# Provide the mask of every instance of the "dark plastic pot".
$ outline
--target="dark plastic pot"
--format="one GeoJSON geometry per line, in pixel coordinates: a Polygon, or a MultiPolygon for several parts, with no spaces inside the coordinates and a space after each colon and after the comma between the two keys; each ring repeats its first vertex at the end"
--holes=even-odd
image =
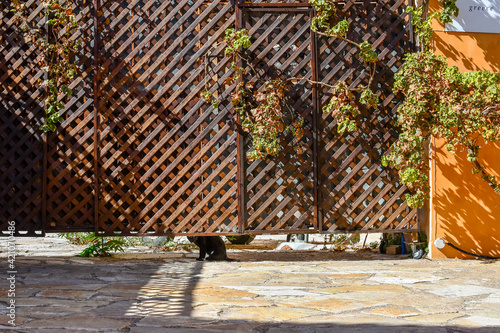
{"type": "Polygon", "coordinates": [[[256,235],[243,235],[239,236],[226,236],[226,238],[231,244],[235,244],[242,245],[251,243],[254,240],[255,236],[256,235]]]}

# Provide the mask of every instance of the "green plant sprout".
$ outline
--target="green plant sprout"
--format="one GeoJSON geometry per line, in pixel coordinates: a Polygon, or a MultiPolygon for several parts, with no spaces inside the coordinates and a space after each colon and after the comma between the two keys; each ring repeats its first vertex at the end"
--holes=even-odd
{"type": "Polygon", "coordinates": [[[114,238],[107,239],[103,237],[96,236],[95,234],[90,234],[85,237],[85,241],[89,242],[87,247],[79,254],[76,256],[83,257],[108,257],[112,255],[111,251],[112,252],[124,252],[123,246],[125,243],[120,239],[112,239],[114,238]]]}

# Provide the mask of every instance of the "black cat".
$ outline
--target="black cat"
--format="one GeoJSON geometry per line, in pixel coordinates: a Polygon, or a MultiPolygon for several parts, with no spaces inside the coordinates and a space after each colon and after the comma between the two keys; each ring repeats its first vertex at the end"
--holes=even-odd
{"type": "Polygon", "coordinates": [[[225,243],[220,236],[188,236],[188,239],[199,247],[200,251],[199,256],[196,260],[200,261],[204,260],[206,255],[209,255],[205,260],[212,261],[239,261],[237,260],[228,258],[227,256],[225,243]]]}

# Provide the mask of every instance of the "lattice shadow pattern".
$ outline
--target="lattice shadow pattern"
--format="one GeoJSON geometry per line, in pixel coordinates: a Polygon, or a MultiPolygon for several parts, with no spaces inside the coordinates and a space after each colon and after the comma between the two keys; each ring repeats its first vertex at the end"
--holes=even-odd
{"type": "MultiPolygon", "coordinates": [[[[154,233],[163,234],[225,232],[236,231],[236,135],[229,124],[231,107],[225,101],[215,110],[198,98],[204,86],[204,72],[203,57],[214,43],[223,41],[224,30],[235,23],[230,4],[183,1],[162,2],[145,0],[136,5],[140,10],[129,11],[130,2],[103,2],[99,21],[100,48],[99,61],[99,113],[101,120],[99,128],[101,164],[99,177],[102,196],[99,205],[99,231],[105,233],[154,233]]],[[[222,57],[222,46],[211,52],[212,66],[211,84],[223,81],[229,70],[227,60],[222,57]]],[[[222,96],[226,101],[230,90],[226,90],[222,96]]]]}
{"type": "Polygon", "coordinates": [[[74,10],[77,20],[84,23],[73,37],[82,41],[82,49],[74,56],[79,69],[76,79],[70,87],[73,91],[73,95],[65,97],[67,101],[65,109],[60,112],[64,120],[55,133],[49,133],[47,141],[47,169],[46,173],[47,191],[47,222],[45,227],[47,232],[80,231],[95,231],[94,218],[95,202],[94,192],[94,116],[93,111],[94,103],[94,73],[93,69],[94,59],[93,50],[94,30],[93,19],[94,12],[91,0],[81,0],[75,2],[74,10]]]}
{"type": "MultiPolygon", "coordinates": [[[[39,97],[41,93],[37,87],[44,78],[43,74],[38,63],[39,52],[36,46],[25,43],[22,30],[13,23],[9,1],[2,1],[0,5],[0,118],[0,218],[0,230],[8,231],[8,221],[16,221],[16,235],[34,236],[43,234],[43,181],[44,141],[43,136],[39,128],[42,124],[44,109],[39,97]]],[[[38,27],[43,27],[43,8],[39,2],[33,2],[28,5],[28,9],[32,14],[29,19],[38,27]]]]}

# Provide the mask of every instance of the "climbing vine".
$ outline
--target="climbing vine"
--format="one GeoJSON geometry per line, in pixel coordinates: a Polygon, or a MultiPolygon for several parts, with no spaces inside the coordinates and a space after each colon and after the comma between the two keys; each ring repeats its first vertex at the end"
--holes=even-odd
{"type": "Polygon", "coordinates": [[[416,8],[408,7],[407,11],[413,15],[413,24],[421,42],[422,51],[405,55],[405,62],[401,71],[397,73],[394,88],[395,92],[401,92],[404,96],[404,100],[397,110],[401,133],[398,140],[392,145],[390,154],[382,160],[385,165],[390,164],[398,169],[401,183],[407,185],[412,193],[405,196],[410,207],[421,207],[429,196],[430,189],[428,175],[428,155],[425,150],[425,146],[431,136],[441,137],[446,140],[446,149],[452,153],[464,149],[468,152],[467,158],[473,165],[473,173],[478,174],[498,193],[500,193],[500,183],[479,160],[480,141],[500,141],[500,75],[489,71],[481,71],[461,73],[456,66],[450,67],[445,57],[433,53],[430,48],[432,34],[431,21],[437,17],[446,22],[455,11],[448,10],[448,14],[434,13],[423,19],[425,7],[416,8]]]}
{"type": "MultiPolygon", "coordinates": [[[[251,135],[253,151],[248,152],[247,157],[251,161],[277,155],[281,149],[279,138],[280,134],[284,132],[291,133],[297,140],[295,146],[296,152],[301,153],[302,149],[298,143],[304,133],[304,121],[301,117],[294,114],[285,97],[293,84],[303,81],[329,88],[332,97],[327,105],[323,108],[323,112],[330,113],[336,118],[340,134],[347,130],[353,131],[357,129],[355,118],[360,112],[359,105],[376,106],[378,102],[378,97],[370,88],[375,71],[377,56],[370,43],[366,41],[358,43],[346,37],[350,27],[348,22],[339,15],[335,3],[328,0],[309,0],[315,7],[317,15],[311,22],[311,27],[313,31],[320,35],[344,40],[359,49],[360,57],[369,67],[369,78],[367,84],[352,88],[345,81],[339,81],[332,84],[314,81],[300,77],[279,78],[268,80],[264,80],[255,68],[252,61],[245,56],[244,50],[251,47],[251,37],[245,29],[237,30],[228,28],[225,32],[225,56],[230,59],[233,73],[224,83],[228,86],[235,85],[235,90],[231,97],[231,102],[240,117],[241,129],[251,135]],[[245,79],[247,75],[254,77],[257,82],[245,79]],[[246,63],[249,70],[240,66],[242,62],[246,63]],[[287,121],[286,116],[292,120],[287,121]]],[[[205,58],[205,90],[201,93],[201,97],[215,108],[219,105],[219,100],[210,92],[212,87],[208,86],[207,79],[209,70],[207,58],[205,58]]]]}
{"type": "MultiPolygon", "coordinates": [[[[424,147],[431,135],[446,138],[446,148],[451,152],[465,148],[468,153],[468,160],[474,164],[473,172],[479,174],[496,192],[500,192],[500,183],[478,159],[480,138],[487,142],[500,140],[500,75],[486,71],[462,73],[455,67],[449,67],[445,58],[430,51],[432,34],[431,21],[437,17],[443,22],[450,22],[452,17],[459,15],[455,0],[444,0],[442,10],[425,18],[426,3],[415,10],[408,6],[408,13],[412,15],[412,23],[419,38],[420,51],[406,55],[403,67],[396,77],[394,92],[401,92],[404,99],[398,110],[398,120],[401,131],[400,137],[391,147],[391,152],[381,160],[384,165],[390,164],[398,169],[401,183],[407,185],[411,192],[405,196],[410,207],[421,207],[429,195],[428,160],[424,147]]],[[[344,81],[329,83],[312,81],[304,78],[262,80],[250,61],[244,57],[243,50],[251,46],[251,38],[246,30],[227,29],[225,56],[231,58],[234,74],[226,80],[227,85],[237,85],[231,100],[241,118],[242,129],[252,135],[254,150],[248,153],[249,160],[260,159],[279,153],[278,135],[284,131],[291,131],[297,138],[301,138],[303,120],[299,119],[288,126],[284,126],[284,115],[287,108],[284,97],[291,84],[304,80],[314,84],[328,87],[332,97],[323,108],[324,113],[332,113],[336,120],[338,132],[357,131],[356,118],[360,112],[360,105],[377,107],[379,97],[371,90],[371,86],[378,58],[376,53],[367,41],[359,43],[347,38],[349,23],[338,14],[336,4],[329,0],[309,0],[315,7],[317,15],[311,20],[311,30],[320,35],[343,40],[359,49],[360,58],[368,65],[369,73],[366,85],[351,87],[344,81]],[[260,81],[258,90],[254,81],[247,82],[244,78],[249,72],[260,81]],[[243,60],[248,64],[249,71],[239,65],[243,60]]],[[[202,96],[216,108],[220,102],[213,97],[207,84],[202,96]]]]}
{"type": "MultiPolygon", "coordinates": [[[[416,8],[408,7],[421,47],[419,52],[407,54],[402,69],[396,76],[394,91],[402,94],[404,99],[397,112],[401,135],[391,148],[391,152],[383,158],[383,164],[393,166],[398,169],[402,185],[406,184],[412,193],[406,196],[409,207],[421,207],[429,195],[428,157],[425,151],[425,143],[432,135],[446,139],[446,148],[451,152],[462,149],[466,150],[475,174],[479,174],[496,192],[500,193],[500,181],[491,174],[479,158],[480,142],[500,141],[500,74],[484,71],[462,73],[455,67],[449,67],[446,58],[434,54],[430,49],[432,33],[430,22],[436,18],[444,22],[450,22],[452,17],[459,15],[455,0],[443,0],[442,10],[425,18],[426,5],[416,8]]],[[[278,137],[284,132],[289,132],[297,139],[296,150],[302,152],[298,142],[304,134],[304,120],[293,113],[286,100],[286,94],[294,84],[304,81],[327,88],[332,96],[323,108],[324,113],[331,113],[336,120],[338,132],[357,131],[356,117],[360,114],[360,106],[377,107],[378,97],[371,88],[378,57],[369,41],[358,42],[348,38],[349,24],[338,11],[335,2],[328,0],[309,0],[315,8],[316,15],[311,21],[311,28],[316,34],[345,41],[359,50],[359,57],[367,66],[365,83],[353,88],[346,81],[328,82],[318,82],[299,77],[264,79],[254,67],[254,61],[245,56],[245,49],[251,48],[251,37],[246,30],[227,29],[225,33],[225,56],[230,59],[233,71],[224,84],[235,88],[230,100],[240,117],[240,128],[251,135],[253,149],[247,154],[250,160],[261,159],[278,154],[281,148],[278,137]]],[[[39,63],[42,70],[48,74],[41,84],[47,88],[43,97],[46,113],[44,124],[40,127],[44,131],[54,131],[62,119],[60,112],[65,106],[65,97],[72,94],[71,87],[78,69],[73,55],[79,49],[80,41],[74,37],[80,26],[73,11],[73,1],[43,0],[44,18],[41,24],[29,19],[31,14],[24,0],[11,0],[11,10],[14,15],[13,19],[21,30],[26,43],[33,45],[40,51],[39,63]]],[[[205,88],[201,97],[216,109],[220,102],[213,93],[214,89],[208,83],[208,60],[205,56],[205,88]]]]}
{"type": "Polygon", "coordinates": [[[372,108],[377,106],[379,98],[371,89],[376,63],[378,59],[376,52],[372,49],[372,45],[367,41],[358,43],[346,37],[350,27],[349,22],[339,15],[336,3],[328,0],[310,0],[310,3],[314,5],[317,15],[311,20],[311,29],[317,34],[324,36],[343,40],[359,49],[360,57],[369,67],[369,76],[367,84],[352,88],[344,81],[337,81],[330,91],[333,95],[327,105],[323,107],[323,113],[331,113],[337,122],[338,133],[342,133],[346,131],[357,131],[357,125],[355,119],[360,113],[360,103],[372,108]]]}
{"type": "MultiPolygon", "coordinates": [[[[303,119],[293,113],[285,101],[285,94],[290,88],[290,80],[283,80],[278,78],[269,80],[264,80],[253,66],[251,60],[244,56],[243,51],[251,46],[250,37],[247,30],[226,29],[225,34],[225,44],[224,55],[230,59],[233,72],[224,82],[226,86],[236,85],[231,97],[231,102],[235,110],[239,115],[242,130],[251,134],[253,151],[248,152],[247,156],[250,161],[257,159],[264,159],[267,155],[274,156],[280,152],[279,135],[283,132],[291,132],[299,141],[303,134],[303,119]],[[255,81],[245,79],[247,74],[251,74],[259,84],[258,90],[255,81]],[[251,72],[240,66],[241,61],[246,61],[251,72]],[[285,124],[285,116],[288,112],[292,120],[285,124]]],[[[218,106],[219,100],[209,91],[211,87],[205,82],[205,90],[201,95],[205,101],[211,103],[214,108],[218,106]]],[[[295,148],[297,152],[302,153],[301,148],[297,141],[295,148]]],[[[208,62],[205,62],[205,68],[207,73],[208,62]]]]}
{"type": "Polygon", "coordinates": [[[39,64],[42,70],[47,74],[46,79],[40,85],[46,87],[46,92],[43,96],[46,114],[44,124],[40,127],[44,132],[55,131],[58,123],[63,121],[59,111],[65,108],[64,97],[73,93],[70,87],[78,70],[73,55],[81,44],[80,40],[73,38],[73,34],[78,30],[79,26],[74,14],[72,1],[46,0],[42,1],[45,16],[43,24],[38,24],[33,20],[28,19],[31,13],[26,6],[26,2],[21,0],[11,0],[11,10],[14,14],[13,19],[21,30],[26,43],[35,45],[41,53],[39,64]]]}

